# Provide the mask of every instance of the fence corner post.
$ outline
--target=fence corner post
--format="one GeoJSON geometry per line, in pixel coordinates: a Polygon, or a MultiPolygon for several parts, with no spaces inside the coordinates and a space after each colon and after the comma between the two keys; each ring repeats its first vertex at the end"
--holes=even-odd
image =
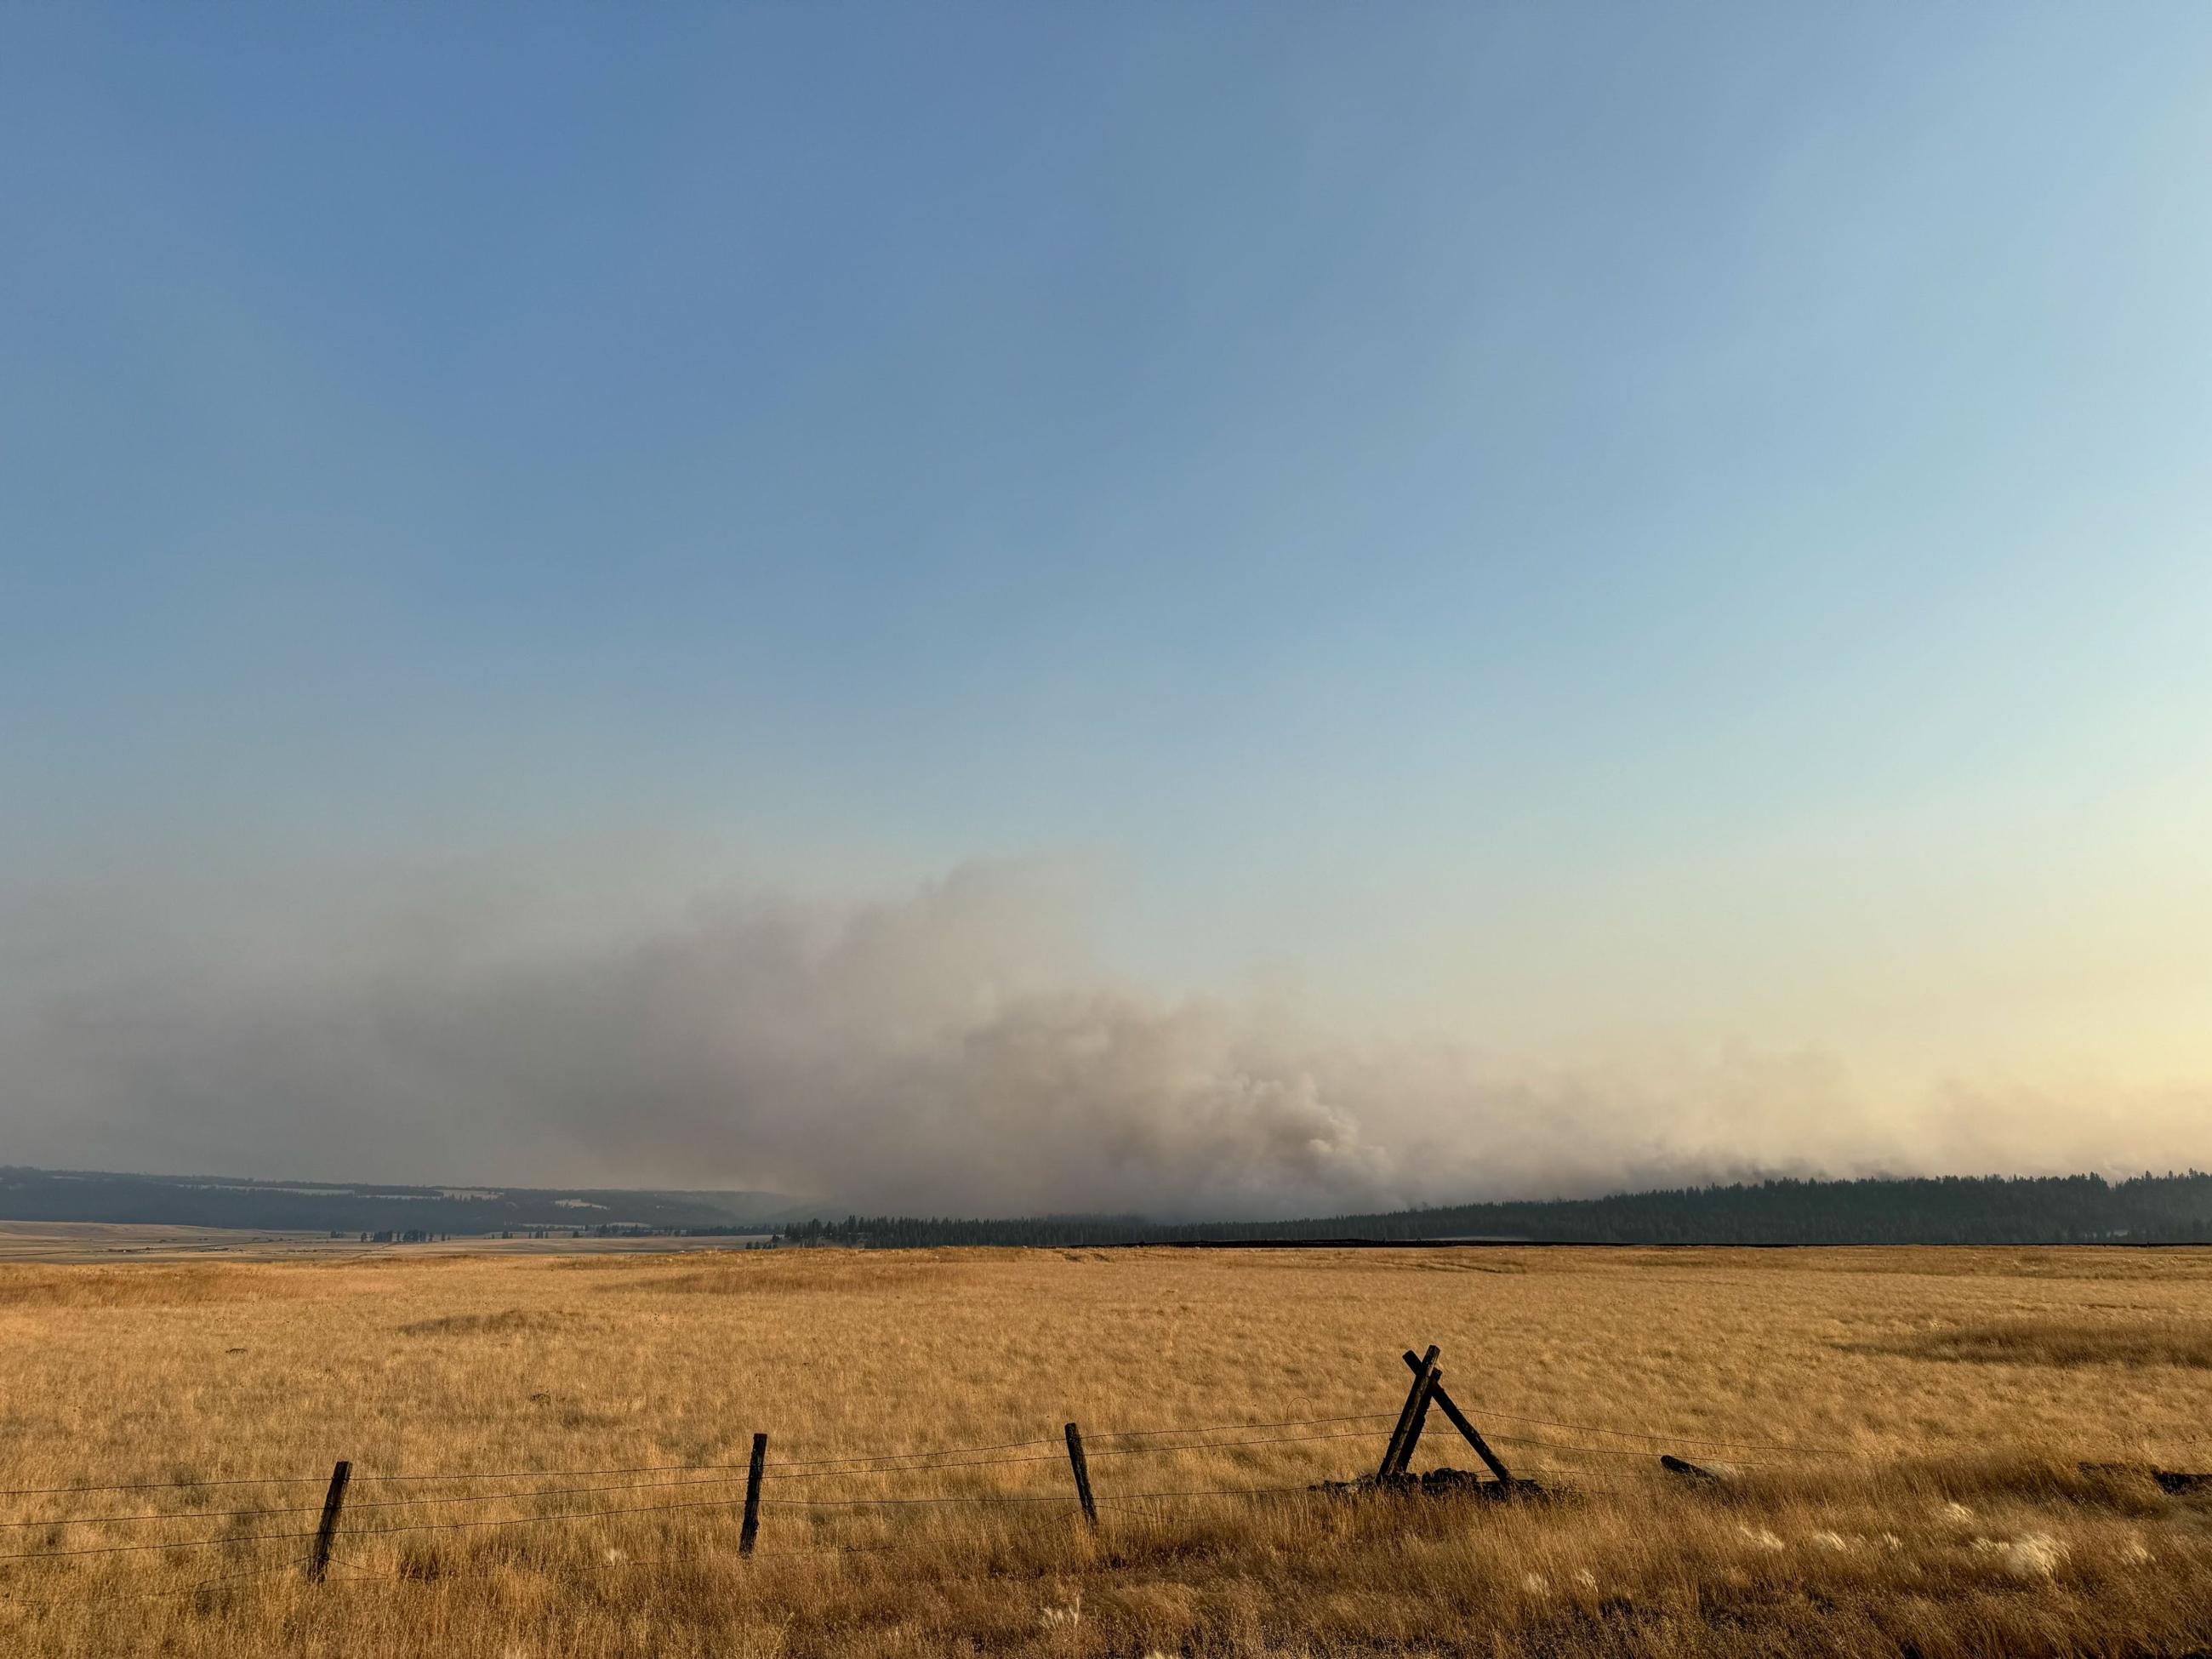
{"type": "Polygon", "coordinates": [[[1069,1460],[1084,1516],[1093,1530],[1097,1527],[1097,1517],[1081,1434],[1076,1423],[1069,1422],[1065,1426],[1065,1437],[1069,1460]]]}
{"type": "Polygon", "coordinates": [[[758,1530],[761,1495],[768,1437],[765,1432],[757,1432],[753,1435],[748,1468],[747,1486],[739,1543],[740,1557],[748,1557],[753,1553],[758,1530]]]}
{"type": "Polygon", "coordinates": [[[350,1462],[342,1459],[335,1462],[306,1571],[306,1577],[310,1583],[320,1583],[325,1577],[350,1475],[350,1462]]]}
{"type": "Polygon", "coordinates": [[[1415,1376],[1393,1431],[1376,1477],[1376,1484],[1386,1484],[1402,1474],[1419,1435],[1431,1390],[1436,1382],[1439,1348],[1432,1344],[1415,1364],[1415,1376]]]}

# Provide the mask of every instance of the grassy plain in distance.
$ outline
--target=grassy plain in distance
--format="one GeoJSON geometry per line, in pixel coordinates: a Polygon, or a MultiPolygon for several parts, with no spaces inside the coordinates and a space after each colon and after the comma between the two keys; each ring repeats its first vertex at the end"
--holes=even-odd
{"type": "MultiPolygon", "coordinates": [[[[76,1658],[153,1650],[191,1658],[434,1652],[451,1659],[606,1659],[625,1655],[1593,1653],[1650,1655],[2167,1653],[2212,1646],[2212,1505],[2082,1462],[2212,1468],[2212,1253],[2115,1249],[757,1252],[520,1256],[423,1248],[285,1260],[0,1264],[0,1489],[179,1480],[159,1491],[9,1497],[9,1555],[215,1536],[237,1542],[0,1563],[0,1650],[76,1658]],[[1326,1498],[1302,1488],[1372,1468],[1405,1384],[1401,1349],[1440,1343],[1448,1385],[1513,1464],[1571,1492],[1540,1504],[1326,1498]],[[360,1472],[331,1581],[309,1588],[295,1571],[307,1528],[335,1456],[360,1472]],[[753,1430],[769,1432],[772,1473],[759,1555],[737,1559],[738,1479],[753,1430]],[[1076,1516],[1058,1431],[1084,1424],[1104,1523],[1092,1536],[1076,1516]],[[988,1449],[885,1474],[822,1461],[944,1446],[988,1449]],[[1728,1487],[1698,1490],[1656,1471],[1662,1449],[1734,1468],[1728,1487]],[[616,1471],[466,1484],[377,1476],[520,1471],[616,1471]],[[622,1508],[641,1513],[511,1526],[477,1523],[622,1508]],[[62,1523],[63,1518],[182,1511],[203,1519],[62,1523]],[[871,1505],[917,1497],[1024,1501],[871,1505]],[[1253,1444],[1163,1454],[1188,1439],[1253,1444]]],[[[1474,1462],[1438,1419],[1416,1464],[1474,1462]]]]}

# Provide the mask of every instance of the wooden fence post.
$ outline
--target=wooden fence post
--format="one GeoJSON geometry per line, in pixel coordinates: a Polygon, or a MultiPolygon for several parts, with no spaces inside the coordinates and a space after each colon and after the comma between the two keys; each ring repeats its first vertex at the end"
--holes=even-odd
{"type": "Polygon", "coordinates": [[[1081,1435],[1077,1424],[1069,1421],[1065,1426],[1065,1436],[1069,1459],[1083,1513],[1089,1525],[1095,1529],[1097,1525],[1097,1518],[1081,1435]]]}
{"type": "Polygon", "coordinates": [[[764,1432],[756,1432],[752,1439],[748,1470],[746,1492],[738,1550],[742,1557],[748,1557],[753,1553],[758,1528],[761,1495],[768,1437],[764,1432]]]}
{"type": "Polygon", "coordinates": [[[306,1575],[309,1582],[319,1583],[324,1579],[331,1559],[333,1544],[350,1475],[350,1461],[342,1460],[336,1462],[312,1547],[306,1575]]]}
{"type": "Polygon", "coordinates": [[[1389,1480],[1401,1472],[1401,1450],[1410,1453],[1409,1435],[1417,1433],[1414,1425],[1425,1410],[1429,1395],[1433,1387],[1436,1364],[1440,1350],[1432,1344],[1420,1360],[1415,1362],[1416,1376],[1393,1431],[1376,1477],[1378,1481],[1389,1480]]]}
{"type": "MultiPolygon", "coordinates": [[[[1499,1481],[1510,1483],[1513,1480],[1506,1467],[1445,1391],[1439,1381],[1431,1390],[1431,1398],[1455,1428],[1470,1444],[1499,1481]]],[[[1423,1363],[1408,1349],[1402,1357],[1407,1364],[1418,1371],[1423,1363]]]]}
{"type": "Polygon", "coordinates": [[[1406,1432],[1399,1445],[1394,1474],[1402,1477],[1407,1474],[1412,1457],[1422,1436],[1429,1407],[1441,1385],[1441,1372],[1436,1365],[1431,1364],[1419,1376],[1416,1383],[1417,1395],[1406,1432]]]}

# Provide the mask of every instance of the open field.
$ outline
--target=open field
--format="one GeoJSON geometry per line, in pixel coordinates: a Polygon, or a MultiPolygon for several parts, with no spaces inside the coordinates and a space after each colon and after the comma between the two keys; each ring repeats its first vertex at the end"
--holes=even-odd
{"type": "MultiPolygon", "coordinates": [[[[57,1656],[436,1654],[446,1659],[630,1656],[1446,1652],[1656,1654],[2179,1654],[2212,1646],[2212,1498],[2169,1494],[2129,1472],[2083,1474],[2081,1462],[2212,1468],[2212,1252],[2106,1250],[1597,1251],[1504,1249],[1481,1251],[584,1254],[533,1257],[428,1252],[278,1261],[0,1265],[0,1479],[9,1528],[0,1588],[0,1652],[57,1656]],[[1402,1348],[1441,1344],[1448,1387],[1518,1473],[1573,1488],[1553,1502],[1324,1498],[1302,1488],[1373,1468],[1406,1386],[1402,1348]],[[297,1571],[331,1460],[343,1455],[358,1472],[329,1582],[310,1587],[297,1571]],[[772,1437],[759,1553],[737,1557],[743,1465],[753,1430],[772,1437]],[[1083,1527],[1058,1440],[1066,1419],[1085,1425],[1103,1526],[1083,1527]],[[1657,1473],[1660,1449],[1737,1470],[1712,1490],[1657,1473]],[[975,1449],[867,1468],[835,1461],[935,1447],[975,1449]],[[217,1547],[54,1554],[220,1537],[217,1547]],[[31,1492],[146,1482],[149,1490],[31,1492]]],[[[1473,1456],[1433,1418],[1415,1467],[1473,1456]]]]}

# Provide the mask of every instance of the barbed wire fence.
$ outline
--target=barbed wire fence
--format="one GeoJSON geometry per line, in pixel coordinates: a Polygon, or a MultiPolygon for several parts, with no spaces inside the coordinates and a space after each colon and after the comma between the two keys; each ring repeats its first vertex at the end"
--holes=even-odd
{"type": "MultiPolygon", "coordinates": [[[[311,1501],[174,1509],[101,1504],[107,1512],[0,1518],[0,1543],[45,1531],[45,1547],[0,1551],[0,1572],[92,1558],[290,1547],[276,1559],[179,1586],[113,1592],[112,1601],[181,1597],[289,1571],[320,1584],[333,1569],[348,1582],[465,1577],[506,1571],[510,1564],[428,1575],[380,1571],[340,1557],[337,1547],[434,1534],[583,1525],[690,1511],[743,1515],[738,1553],[744,1558],[871,1553],[900,1547],[898,1540],[757,1547],[763,1510],[849,1516],[956,1508],[1031,1514],[1072,1508],[1095,1529],[1099,1510],[1197,1500],[1317,1498],[1451,1491],[1487,1499],[1646,1492],[1867,1455],[1853,1448],[1778,1440],[1715,1437],[1542,1417],[1450,1397],[1434,1349],[1402,1356],[1414,1379],[1399,1411],[1084,1431],[1070,1422],[1059,1436],[1000,1443],[770,1461],[766,1434],[756,1434],[746,1463],[657,1463],[568,1468],[356,1473],[346,1460],[325,1475],[246,1475],[0,1488],[0,1504],[240,1490],[324,1492],[311,1501]],[[1349,1480],[1095,1491],[1088,1468],[1093,1460],[1182,1458],[1373,1438],[1390,1424],[1381,1462],[1349,1480]],[[1065,1463],[1073,1480],[1049,1490],[819,1494],[807,1481],[894,1482],[960,1472],[1065,1463]],[[1437,1468],[1418,1477],[1409,1468],[1431,1407],[1438,1407],[1483,1462],[1482,1471],[1437,1468]],[[550,1503],[555,1510],[526,1514],[423,1513],[550,1503]],[[70,1529],[94,1528],[123,1534],[95,1544],[70,1542],[70,1529]],[[1469,1413],[1511,1428],[1480,1431],[1469,1413]],[[175,1537],[163,1529],[187,1523],[200,1535],[175,1537]],[[421,1492],[441,1485],[477,1490],[421,1492]],[[1517,1472],[1495,1449],[1510,1448],[1517,1472]]],[[[563,1565],[628,1571],[668,1558],[612,1552],[603,1561],[563,1565]]],[[[2170,1492],[2212,1478],[2142,1468],[2170,1492]]],[[[55,1606],[82,1596],[34,1597],[0,1591],[0,1601],[55,1606]]]]}

